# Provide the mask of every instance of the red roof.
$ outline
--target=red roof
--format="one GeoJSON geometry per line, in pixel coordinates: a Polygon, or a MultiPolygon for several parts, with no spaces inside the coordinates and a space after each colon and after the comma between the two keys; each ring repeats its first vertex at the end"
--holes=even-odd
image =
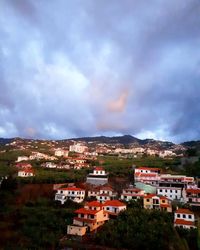
{"type": "Polygon", "coordinates": [[[16,167],[32,167],[31,164],[27,163],[18,163],[17,162],[16,167]]]}
{"type": "Polygon", "coordinates": [[[79,209],[74,212],[78,214],[89,214],[94,215],[100,211],[102,210],[94,210],[82,208],[79,209]]]}
{"type": "Polygon", "coordinates": [[[175,213],[188,214],[193,214],[193,212],[192,212],[188,209],[180,208],[176,210],[175,213]]]}
{"type": "Polygon", "coordinates": [[[186,189],[187,194],[188,193],[199,194],[200,192],[200,188],[198,189],[186,189]]]}
{"type": "Polygon", "coordinates": [[[156,177],[157,175],[157,173],[142,173],[138,175],[141,177],[156,177]]]}
{"type": "Polygon", "coordinates": [[[144,198],[149,199],[150,199],[155,196],[155,197],[159,197],[155,194],[146,194],[148,195],[144,196],[144,198]]]}
{"type": "Polygon", "coordinates": [[[160,204],[160,207],[165,207],[163,208],[167,207],[170,207],[170,204],[160,204]]]}
{"type": "Polygon", "coordinates": [[[80,188],[74,187],[61,188],[63,187],[59,188],[58,189],[58,190],[62,190],[75,191],[85,191],[85,190],[80,188]]]}
{"type": "Polygon", "coordinates": [[[100,190],[104,190],[113,191],[113,189],[111,187],[107,186],[104,186],[100,187],[100,190]]]}
{"type": "Polygon", "coordinates": [[[19,172],[32,173],[33,173],[35,172],[31,169],[23,169],[18,171],[19,172]]]}
{"type": "Polygon", "coordinates": [[[174,223],[174,224],[179,225],[189,225],[194,226],[194,222],[190,221],[187,221],[183,219],[176,219],[174,223]]]}
{"type": "Polygon", "coordinates": [[[122,202],[118,200],[108,200],[110,201],[106,201],[103,205],[104,206],[109,206],[118,207],[125,206],[127,205],[122,202]]]}
{"type": "Polygon", "coordinates": [[[99,171],[103,171],[105,169],[102,167],[95,167],[94,170],[99,171]]]}
{"type": "Polygon", "coordinates": [[[96,201],[90,201],[92,202],[88,202],[86,205],[89,207],[102,207],[102,204],[100,202],[96,201]]]}

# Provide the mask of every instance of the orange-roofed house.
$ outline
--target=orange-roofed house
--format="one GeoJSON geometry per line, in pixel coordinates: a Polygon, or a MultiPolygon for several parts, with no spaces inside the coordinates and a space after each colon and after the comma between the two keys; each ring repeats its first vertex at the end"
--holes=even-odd
{"type": "Polygon", "coordinates": [[[99,191],[99,194],[96,196],[98,197],[96,197],[99,202],[103,202],[114,199],[117,195],[117,194],[113,189],[112,187],[108,186],[102,186],[99,191]]]}
{"type": "Polygon", "coordinates": [[[33,177],[35,175],[33,170],[30,168],[26,168],[18,170],[18,177],[33,177]]]}
{"type": "Polygon", "coordinates": [[[148,194],[144,196],[143,201],[143,205],[145,209],[155,209],[163,211],[172,212],[172,209],[171,202],[168,198],[164,196],[160,196],[153,194],[148,194]]]}
{"type": "Polygon", "coordinates": [[[83,201],[85,197],[85,190],[81,188],[73,187],[72,187],[62,188],[62,187],[57,189],[57,193],[55,195],[55,200],[57,200],[61,202],[61,204],[64,204],[68,199],[78,203],[84,202],[83,201]]]}
{"type": "Polygon", "coordinates": [[[102,167],[96,167],[93,169],[93,173],[90,173],[87,177],[86,182],[90,184],[97,185],[97,186],[99,185],[103,185],[108,183],[108,173],[106,173],[105,169],[102,167]]]}
{"type": "Polygon", "coordinates": [[[160,169],[158,168],[144,167],[140,167],[135,169],[134,176],[135,182],[142,182],[148,184],[157,185],[158,182],[160,178],[159,176],[160,172],[160,169]]]}
{"type": "Polygon", "coordinates": [[[195,221],[195,217],[193,212],[192,212],[188,209],[186,209],[180,208],[176,210],[174,214],[174,226],[177,227],[188,229],[196,228],[195,221]]]}
{"type": "Polygon", "coordinates": [[[144,197],[145,191],[141,189],[133,187],[130,187],[126,189],[123,189],[121,196],[121,200],[124,200],[128,202],[128,201],[132,200],[136,200],[144,197]]]}
{"type": "Polygon", "coordinates": [[[198,187],[194,188],[190,188],[183,190],[183,194],[184,202],[185,202],[191,205],[192,206],[200,206],[200,188],[196,188],[198,187]]]}
{"type": "Polygon", "coordinates": [[[86,232],[90,232],[93,231],[104,224],[108,219],[109,221],[109,216],[107,212],[103,210],[103,208],[102,204],[97,201],[93,201],[88,203],[83,207],[75,211],[76,217],[74,217],[73,221],[73,225],[68,225],[67,230],[67,234],[72,235],[82,236],[86,234],[86,232]]]}
{"type": "Polygon", "coordinates": [[[117,215],[122,211],[126,210],[126,204],[118,200],[112,200],[108,201],[107,200],[104,204],[103,202],[103,209],[107,212],[112,216],[112,215],[116,216],[117,215]]]}

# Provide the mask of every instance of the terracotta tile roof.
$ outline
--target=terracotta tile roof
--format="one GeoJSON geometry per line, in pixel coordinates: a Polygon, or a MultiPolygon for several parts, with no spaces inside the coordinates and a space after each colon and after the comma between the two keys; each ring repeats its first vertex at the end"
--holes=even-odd
{"type": "Polygon", "coordinates": [[[104,171],[104,168],[102,167],[95,167],[94,170],[99,171],[104,171]]]}
{"type": "Polygon", "coordinates": [[[82,208],[79,209],[74,212],[78,214],[89,214],[94,215],[100,211],[102,210],[94,210],[82,208]]]}
{"type": "Polygon", "coordinates": [[[167,207],[171,207],[170,204],[162,204],[161,202],[160,207],[164,207],[162,208],[167,207]]]}
{"type": "Polygon", "coordinates": [[[102,207],[102,204],[100,202],[96,201],[93,201],[86,203],[86,206],[91,207],[102,207]]]}
{"type": "Polygon", "coordinates": [[[80,188],[74,187],[68,187],[64,188],[60,187],[62,188],[58,188],[58,190],[62,190],[75,191],[85,191],[85,190],[80,188]]]}
{"type": "Polygon", "coordinates": [[[102,205],[105,206],[110,206],[117,207],[126,206],[126,204],[118,200],[109,200],[111,201],[107,201],[102,205]]]}
{"type": "Polygon", "coordinates": [[[157,173],[141,173],[137,176],[144,177],[157,177],[158,176],[157,173]]]}
{"type": "Polygon", "coordinates": [[[18,171],[19,172],[32,173],[33,173],[35,172],[31,169],[23,169],[18,171]]]}
{"type": "Polygon", "coordinates": [[[155,194],[147,194],[147,195],[143,197],[146,199],[151,199],[153,197],[159,197],[155,194]]]}
{"type": "Polygon", "coordinates": [[[187,193],[200,194],[200,188],[196,189],[186,189],[186,191],[187,193]]]}
{"type": "Polygon", "coordinates": [[[193,212],[192,212],[188,209],[182,208],[180,208],[176,210],[175,213],[189,214],[193,214],[193,212]]]}
{"type": "Polygon", "coordinates": [[[113,188],[109,186],[103,186],[99,188],[101,189],[99,190],[104,190],[113,191],[113,188]]]}
{"type": "Polygon", "coordinates": [[[179,225],[189,225],[194,226],[194,222],[190,221],[187,221],[183,219],[176,219],[174,223],[174,224],[179,225]]]}

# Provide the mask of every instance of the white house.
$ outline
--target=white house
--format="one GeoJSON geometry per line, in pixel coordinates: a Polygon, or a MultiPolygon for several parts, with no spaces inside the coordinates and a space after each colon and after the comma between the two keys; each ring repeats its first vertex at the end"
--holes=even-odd
{"type": "Polygon", "coordinates": [[[195,221],[195,217],[193,212],[192,212],[188,209],[186,209],[180,208],[176,210],[174,214],[174,225],[175,227],[179,227],[183,228],[188,229],[196,228],[195,221]]]}
{"type": "Polygon", "coordinates": [[[55,152],[55,156],[60,157],[64,156],[62,157],[68,157],[69,150],[68,152],[68,150],[60,149],[56,149],[55,152]]]}
{"type": "Polygon", "coordinates": [[[70,145],[69,150],[71,152],[81,153],[81,154],[85,152],[86,151],[88,151],[88,147],[84,145],[83,145],[80,143],[75,143],[74,145],[70,145]]]}
{"type": "Polygon", "coordinates": [[[83,201],[85,197],[85,190],[80,188],[74,187],[61,188],[63,187],[57,189],[57,193],[55,195],[55,200],[57,200],[61,202],[61,204],[63,204],[69,199],[75,202],[79,203],[83,202],[83,201]]]}
{"type": "Polygon", "coordinates": [[[157,195],[159,195],[166,196],[168,199],[173,200],[180,200],[182,197],[182,188],[176,187],[163,187],[161,186],[156,188],[157,195]]]}
{"type": "Polygon", "coordinates": [[[28,161],[29,159],[29,157],[27,156],[18,156],[17,161],[15,162],[28,161]]]}
{"type": "Polygon", "coordinates": [[[145,191],[141,189],[137,188],[132,187],[134,188],[129,187],[131,188],[124,189],[122,190],[121,199],[122,200],[124,200],[128,202],[128,201],[132,200],[136,200],[140,198],[144,198],[143,197],[145,193],[145,191]]]}
{"type": "Polygon", "coordinates": [[[47,162],[43,164],[44,167],[49,168],[57,168],[57,164],[56,164],[53,162],[47,162]]]}
{"type": "Polygon", "coordinates": [[[115,193],[114,190],[109,186],[104,186],[100,188],[99,193],[96,197],[99,202],[102,202],[114,199],[117,195],[116,191],[115,193]]]}
{"type": "Polygon", "coordinates": [[[34,171],[31,169],[27,169],[29,168],[25,169],[22,169],[18,170],[18,177],[30,177],[34,176],[34,171]]]}
{"type": "Polygon", "coordinates": [[[108,213],[110,214],[108,215],[115,215],[115,216],[119,214],[122,211],[126,210],[126,204],[118,200],[108,200],[110,201],[105,201],[107,202],[103,203],[103,209],[108,213]]]}
{"type": "Polygon", "coordinates": [[[95,167],[92,174],[91,172],[87,177],[86,182],[94,185],[103,185],[108,183],[108,173],[106,173],[103,167],[95,167]]]}

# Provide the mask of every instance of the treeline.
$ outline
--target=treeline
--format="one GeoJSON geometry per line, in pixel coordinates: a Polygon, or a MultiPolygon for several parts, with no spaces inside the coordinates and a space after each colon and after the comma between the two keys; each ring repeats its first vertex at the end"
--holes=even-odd
{"type": "Polygon", "coordinates": [[[106,246],[113,247],[117,249],[127,249],[138,250],[142,249],[149,250],[169,250],[167,249],[176,250],[185,250],[189,249],[198,250],[197,243],[197,230],[187,231],[189,230],[183,230],[179,234],[174,227],[172,222],[173,220],[170,214],[154,210],[146,210],[138,208],[129,208],[124,212],[122,212],[116,220],[111,220],[104,225],[96,235],[96,243],[100,243],[101,245],[106,246]]]}

